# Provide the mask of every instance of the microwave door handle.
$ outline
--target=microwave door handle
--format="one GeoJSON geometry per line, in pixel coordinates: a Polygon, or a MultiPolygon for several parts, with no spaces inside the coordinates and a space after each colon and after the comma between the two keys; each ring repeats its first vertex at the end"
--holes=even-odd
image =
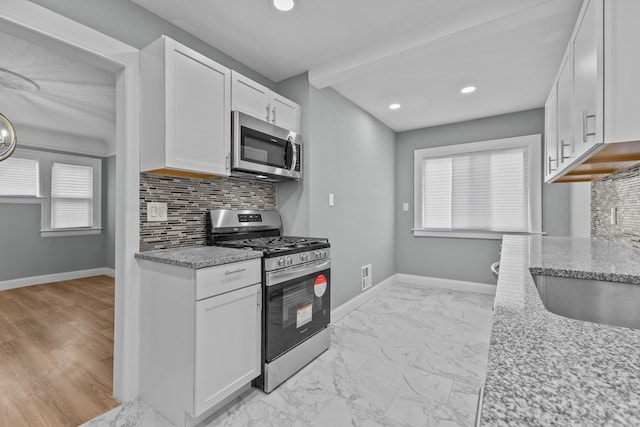
{"type": "Polygon", "coordinates": [[[289,144],[291,144],[292,150],[292,159],[291,166],[289,170],[289,174],[293,173],[295,170],[297,163],[297,147],[293,140],[292,140],[291,136],[289,136],[288,141],[289,144]]]}

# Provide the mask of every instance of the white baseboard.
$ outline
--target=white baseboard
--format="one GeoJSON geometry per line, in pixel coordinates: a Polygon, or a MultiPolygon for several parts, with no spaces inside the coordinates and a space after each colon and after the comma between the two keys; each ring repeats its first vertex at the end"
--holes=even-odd
{"type": "Polygon", "coordinates": [[[398,273],[397,276],[397,282],[402,283],[406,283],[421,286],[443,288],[458,291],[472,292],[490,295],[495,295],[496,291],[496,285],[472,282],[440,278],[405,274],[398,273]]]}
{"type": "Polygon", "coordinates": [[[83,278],[101,275],[115,276],[115,270],[105,267],[92,269],[82,270],[44,275],[1,281],[0,282],[0,291],[5,290],[53,282],[83,278]]]}
{"type": "Polygon", "coordinates": [[[395,274],[373,286],[350,300],[331,310],[331,321],[334,322],[340,319],[370,300],[396,282],[396,274],[395,274]]]}

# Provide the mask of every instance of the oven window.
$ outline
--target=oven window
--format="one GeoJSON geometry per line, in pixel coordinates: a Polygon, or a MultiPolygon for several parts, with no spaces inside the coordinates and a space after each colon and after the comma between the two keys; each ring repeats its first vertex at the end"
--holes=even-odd
{"type": "Polygon", "coordinates": [[[283,328],[293,327],[298,328],[312,321],[314,296],[312,291],[309,286],[303,284],[291,288],[285,289],[283,293],[282,318],[283,328]]]}
{"type": "Polygon", "coordinates": [[[286,142],[255,131],[248,130],[243,127],[241,154],[242,160],[249,161],[255,163],[277,167],[284,168],[284,158],[286,142]]]}
{"type": "Polygon", "coordinates": [[[280,284],[266,288],[265,315],[265,326],[266,360],[270,361],[319,331],[328,325],[330,321],[330,270],[326,270],[308,275],[280,284]]]}

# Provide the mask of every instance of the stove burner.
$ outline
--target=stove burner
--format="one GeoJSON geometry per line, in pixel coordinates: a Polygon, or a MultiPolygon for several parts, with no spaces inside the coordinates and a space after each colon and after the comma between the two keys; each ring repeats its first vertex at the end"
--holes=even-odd
{"type": "Polygon", "coordinates": [[[315,246],[323,246],[329,244],[327,239],[287,236],[279,236],[277,237],[266,237],[249,239],[229,240],[217,243],[225,246],[245,249],[262,250],[268,253],[276,253],[285,251],[311,249],[315,246]]]}

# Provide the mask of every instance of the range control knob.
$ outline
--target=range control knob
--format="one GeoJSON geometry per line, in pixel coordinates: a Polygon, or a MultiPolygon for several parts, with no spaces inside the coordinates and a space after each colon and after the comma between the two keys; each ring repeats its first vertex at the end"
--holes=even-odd
{"type": "Polygon", "coordinates": [[[327,252],[328,251],[324,250],[320,253],[322,254],[322,258],[327,258],[327,252]]]}
{"type": "Polygon", "coordinates": [[[314,253],[314,257],[317,259],[319,259],[321,256],[321,252],[319,251],[315,251],[314,253]]]}
{"type": "Polygon", "coordinates": [[[278,262],[278,266],[283,267],[285,266],[285,259],[283,258],[279,258],[277,264],[278,262]]]}
{"type": "Polygon", "coordinates": [[[286,265],[290,266],[291,265],[293,264],[293,261],[291,257],[287,256],[286,259],[286,265]]]}
{"type": "Polygon", "coordinates": [[[301,254],[301,261],[305,262],[308,261],[309,257],[310,256],[306,253],[302,253],[304,254],[301,254]]]}

